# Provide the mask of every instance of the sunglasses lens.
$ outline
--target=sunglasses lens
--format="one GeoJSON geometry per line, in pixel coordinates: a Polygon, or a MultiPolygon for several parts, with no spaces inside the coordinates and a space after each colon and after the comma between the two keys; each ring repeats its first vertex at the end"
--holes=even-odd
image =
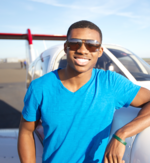
{"type": "MultiPolygon", "coordinates": [[[[84,43],[88,51],[93,52],[99,51],[98,50],[100,46],[99,42],[96,40],[85,40],[84,43]]],[[[76,51],[80,48],[82,44],[82,40],[78,39],[71,39],[67,41],[67,46],[68,46],[70,50],[76,51]]]]}
{"type": "Polygon", "coordinates": [[[82,43],[82,41],[77,39],[70,39],[67,43],[68,46],[70,50],[76,51],[77,50],[81,47],[82,43]]]}
{"type": "Polygon", "coordinates": [[[95,40],[86,40],[85,43],[85,45],[88,51],[89,50],[90,52],[94,52],[98,51],[98,50],[100,46],[99,42],[95,40]]]}
{"type": "Polygon", "coordinates": [[[80,44],[76,43],[68,42],[68,45],[69,49],[75,51],[79,49],[80,48],[80,44]]]}

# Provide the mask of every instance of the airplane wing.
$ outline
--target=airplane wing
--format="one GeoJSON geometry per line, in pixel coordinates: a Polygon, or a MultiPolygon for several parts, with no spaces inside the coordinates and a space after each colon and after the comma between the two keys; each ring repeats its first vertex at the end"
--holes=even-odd
{"type": "Polygon", "coordinates": [[[66,38],[66,35],[54,35],[38,34],[31,34],[31,30],[29,29],[27,29],[27,33],[26,34],[14,33],[0,33],[0,39],[12,39],[27,40],[29,45],[29,53],[30,51],[29,58],[29,63],[33,62],[34,61],[36,57],[34,53],[33,45],[32,40],[63,40],[61,41],[66,40],[67,36],[66,38]]]}
{"type": "Polygon", "coordinates": [[[66,35],[54,35],[38,34],[31,34],[31,32],[29,28],[27,31],[27,34],[13,33],[0,33],[0,39],[17,39],[24,40],[28,40],[30,36],[32,39],[33,40],[66,40],[66,35]]]}
{"type": "MultiPolygon", "coordinates": [[[[66,35],[51,35],[37,34],[32,34],[32,40],[66,40],[66,35]]],[[[15,39],[24,40],[28,40],[28,34],[11,33],[0,33],[0,39],[15,39]]]]}

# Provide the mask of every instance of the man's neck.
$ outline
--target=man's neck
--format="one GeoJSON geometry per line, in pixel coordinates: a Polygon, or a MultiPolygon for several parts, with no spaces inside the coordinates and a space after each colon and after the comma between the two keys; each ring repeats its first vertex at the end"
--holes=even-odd
{"type": "Polygon", "coordinates": [[[65,87],[72,92],[75,92],[88,82],[90,80],[92,73],[92,69],[89,70],[85,72],[81,73],[74,71],[68,68],[64,68],[66,69],[59,70],[58,73],[59,77],[61,81],[64,86],[65,87]]]}

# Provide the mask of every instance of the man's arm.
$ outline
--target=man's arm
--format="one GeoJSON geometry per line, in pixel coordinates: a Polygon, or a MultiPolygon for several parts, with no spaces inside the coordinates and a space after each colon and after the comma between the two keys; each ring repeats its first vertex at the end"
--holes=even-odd
{"type": "MultiPolygon", "coordinates": [[[[118,130],[115,134],[123,140],[125,141],[125,138],[130,137],[139,133],[145,129],[146,128],[150,126],[150,91],[144,88],[140,88],[140,89],[136,96],[132,102],[131,105],[135,107],[142,107],[142,108],[139,113],[138,116],[129,123],[124,126],[118,130]]],[[[113,138],[112,139],[107,147],[105,154],[105,159],[104,163],[120,163],[124,162],[122,160],[125,150],[125,146],[117,140],[113,138]]]]}
{"type": "Polygon", "coordinates": [[[35,144],[33,135],[33,131],[34,131],[38,123],[38,121],[34,122],[30,122],[26,121],[22,116],[21,119],[19,130],[18,145],[18,151],[21,163],[35,163],[36,161],[36,159],[35,154],[36,156],[35,149],[35,144]]]}
{"type": "Polygon", "coordinates": [[[134,99],[131,104],[131,106],[138,107],[142,107],[139,113],[138,112],[138,116],[129,123],[117,131],[116,134],[118,133],[120,137],[122,137],[124,139],[128,137],[130,137],[139,133],[145,129],[146,128],[150,126],[150,91],[144,88],[141,88],[138,93],[134,99]]]}

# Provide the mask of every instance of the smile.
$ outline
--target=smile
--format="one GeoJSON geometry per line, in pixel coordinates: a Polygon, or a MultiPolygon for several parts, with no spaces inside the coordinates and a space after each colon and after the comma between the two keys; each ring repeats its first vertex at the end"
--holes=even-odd
{"type": "Polygon", "coordinates": [[[81,65],[85,65],[89,63],[90,59],[85,58],[81,58],[75,57],[74,56],[76,64],[81,65]]]}

